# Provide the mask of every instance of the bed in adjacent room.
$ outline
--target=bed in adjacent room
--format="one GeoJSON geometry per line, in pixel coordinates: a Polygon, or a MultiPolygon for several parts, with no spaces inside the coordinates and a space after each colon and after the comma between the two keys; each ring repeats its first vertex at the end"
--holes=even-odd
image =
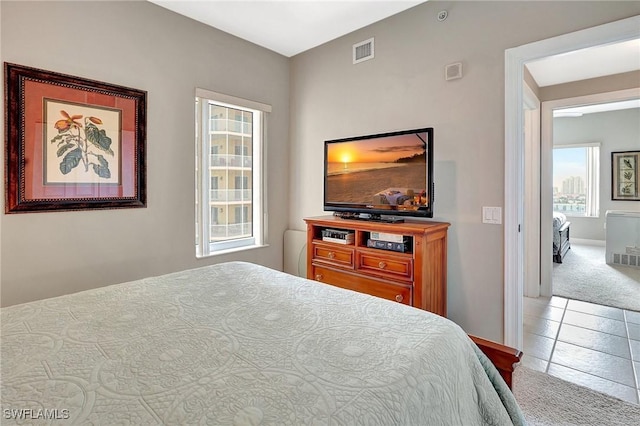
{"type": "Polygon", "coordinates": [[[522,417],[513,395],[495,368],[461,328],[443,317],[401,304],[311,281],[253,264],[230,262],[3,308],[1,314],[1,399],[5,425],[13,421],[5,413],[53,416],[69,419],[74,424],[291,424],[380,425],[406,424],[520,424],[522,417]]]}
{"type": "Polygon", "coordinates": [[[564,257],[570,248],[570,227],[571,223],[563,213],[553,212],[553,261],[557,263],[562,263],[564,258],[564,257]]]}

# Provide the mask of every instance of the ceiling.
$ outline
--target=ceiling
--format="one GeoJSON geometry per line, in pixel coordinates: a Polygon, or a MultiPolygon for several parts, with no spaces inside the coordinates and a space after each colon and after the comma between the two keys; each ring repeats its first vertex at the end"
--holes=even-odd
{"type": "Polygon", "coordinates": [[[527,63],[527,67],[534,78],[539,87],[543,87],[575,81],[632,71],[640,70],[640,38],[623,42],[588,48],[548,57],[527,63]]]}
{"type": "Polygon", "coordinates": [[[403,11],[426,1],[424,0],[351,0],[347,1],[331,0],[201,0],[197,1],[183,0],[148,0],[153,3],[241,38],[286,56],[290,57],[403,11]]]}
{"type": "Polygon", "coordinates": [[[632,99],[630,100],[620,101],[596,104],[582,105],[565,108],[553,109],[553,116],[555,118],[580,117],[586,114],[603,112],[624,110],[625,109],[640,108],[640,99],[632,99]]]}
{"type": "MultiPolygon", "coordinates": [[[[286,56],[291,57],[366,26],[425,2],[413,0],[193,0],[148,0],[153,3],[286,56]]],[[[528,63],[527,67],[538,85],[542,87],[631,71],[640,70],[640,39],[589,48],[550,57],[528,63]]],[[[441,3],[444,8],[447,3],[441,3]]]]}

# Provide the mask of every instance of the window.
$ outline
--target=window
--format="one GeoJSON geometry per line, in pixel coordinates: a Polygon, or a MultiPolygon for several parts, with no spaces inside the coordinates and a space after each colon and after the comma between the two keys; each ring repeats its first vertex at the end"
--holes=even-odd
{"type": "Polygon", "coordinates": [[[553,210],[569,216],[599,217],[599,144],[580,144],[582,145],[555,146],[553,152],[553,210]]]}
{"type": "Polygon", "coordinates": [[[262,157],[266,114],[271,110],[270,106],[197,88],[195,101],[196,109],[196,256],[201,257],[218,253],[264,245],[265,225],[265,189],[262,165],[262,157]]]}

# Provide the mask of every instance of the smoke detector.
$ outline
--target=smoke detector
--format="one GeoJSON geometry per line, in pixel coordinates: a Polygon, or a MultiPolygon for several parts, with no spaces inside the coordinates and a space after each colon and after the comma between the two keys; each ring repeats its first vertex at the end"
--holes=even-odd
{"type": "Polygon", "coordinates": [[[453,63],[445,66],[445,80],[453,80],[457,79],[462,78],[462,63],[460,62],[456,62],[458,63],[453,63]]]}

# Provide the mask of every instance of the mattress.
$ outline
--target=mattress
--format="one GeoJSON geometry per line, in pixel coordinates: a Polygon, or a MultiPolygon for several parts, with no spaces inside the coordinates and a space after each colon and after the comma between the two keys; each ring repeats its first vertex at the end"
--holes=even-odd
{"type": "Polygon", "coordinates": [[[47,417],[75,424],[117,424],[314,425],[519,424],[523,420],[514,398],[491,363],[455,323],[433,314],[393,302],[315,282],[253,264],[230,262],[101,288],[1,309],[1,400],[4,424],[21,423],[48,424],[47,417]]]}

